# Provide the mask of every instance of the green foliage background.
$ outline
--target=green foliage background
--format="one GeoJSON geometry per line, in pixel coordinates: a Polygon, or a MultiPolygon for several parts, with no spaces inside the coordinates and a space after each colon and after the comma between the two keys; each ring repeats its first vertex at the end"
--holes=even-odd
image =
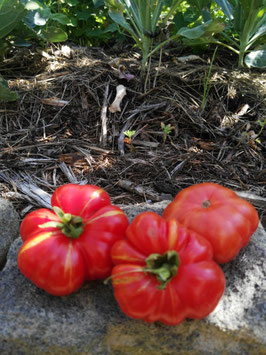
{"type": "MultiPolygon", "coordinates": [[[[144,59],[141,67],[144,67],[148,57],[169,42],[156,34],[166,31],[170,40],[177,40],[188,46],[197,46],[204,50],[211,44],[224,46],[238,55],[238,65],[252,67],[266,67],[266,0],[191,0],[187,1],[169,0],[108,0],[0,0],[0,61],[13,46],[31,46],[33,40],[42,46],[50,42],[63,42],[67,41],[84,46],[112,46],[117,43],[129,40],[141,49],[144,59]],[[150,22],[151,28],[146,28],[150,22]],[[125,3],[128,12],[125,12],[125,3]]],[[[8,99],[6,83],[2,80],[0,84],[0,93],[4,92],[5,100],[8,99]]],[[[16,96],[11,95],[12,99],[16,96]]]]}

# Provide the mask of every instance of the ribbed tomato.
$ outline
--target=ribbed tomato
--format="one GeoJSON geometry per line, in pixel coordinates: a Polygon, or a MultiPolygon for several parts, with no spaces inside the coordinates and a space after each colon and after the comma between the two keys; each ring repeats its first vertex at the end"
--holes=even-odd
{"type": "Polygon", "coordinates": [[[124,237],[125,231],[128,225],[128,219],[121,209],[112,205],[108,194],[102,189],[93,185],[85,185],[67,184],[58,188],[52,196],[51,203],[54,210],[42,209],[31,212],[23,219],[20,229],[21,238],[24,242],[18,254],[18,266],[22,273],[40,288],[54,295],[66,295],[75,291],[87,280],[102,279],[110,275],[113,266],[110,254],[111,248],[116,241],[124,237]]]}
{"type": "Polygon", "coordinates": [[[225,280],[223,272],[213,260],[213,253],[211,245],[206,239],[194,232],[188,230],[173,219],[167,221],[154,212],[145,212],[138,215],[128,227],[126,233],[126,238],[115,243],[112,249],[112,259],[115,265],[112,272],[112,279],[115,297],[123,312],[130,317],[150,322],[160,321],[170,325],[178,324],[186,318],[202,319],[214,310],[224,292],[225,286],[225,280]]]}
{"type": "Polygon", "coordinates": [[[177,194],[173,202],[168,205],[163,213],[165,219],[174,218],[188,228],[200,234],[208,240],[212,245],[214,252],[214,259],[219,263],[224,263],[230,261],[239,253],[240,249],[247,245],[251,236],[258,227],[259,217],[255,208],[247,201],[237,196],[235,192],[218,184],[212,183],[202,183],[188,187],[177,194]]]}

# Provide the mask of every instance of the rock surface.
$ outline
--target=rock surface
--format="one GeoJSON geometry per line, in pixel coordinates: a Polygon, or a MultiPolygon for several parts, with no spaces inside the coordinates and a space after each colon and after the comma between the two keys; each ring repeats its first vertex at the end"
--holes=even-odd
{"type": "MultiPolygon", "coordinates": [[[[63,297],[55,297],[47,294],[30,283],[19,271],[17,267],[16,256],[22,242],[18,238],[11,246],[5,267],[0,273],[0,355],[13,354],[27,355],[52,354],[58,355],[69,354],[134,355],[138,354],[149,355],[169,355],[184,354],[188,355],[209,354],[266,354],[266,272],[264,263],[266,256],[266,233],[260,225],[247,247],[243,249],[237,258],[231,262],[223,266],[227,281],[227,287],[224,295],[214,312],[205,319],[200,321],[188,320],[177,326],[168,326],[158,323],[150,324],[130,319],[121,312],[113,296],[111,285],[104,285],[99,281],[85,284],[79,291],[71,295],[63,297]]],[[[139,212],[147,210],[154,210],[160,214],[168,202],[163,202],[151,205],[137,205],[123,208],[131,220],[139,212]]]]}
{"type": "Polygon", "coordinates": [[[0,271],[6,261],[6,256],[12,242],[18,237],[19,229],[19,217],[12,204],[12,203],[4,199],[0,198],[0,271]]]}

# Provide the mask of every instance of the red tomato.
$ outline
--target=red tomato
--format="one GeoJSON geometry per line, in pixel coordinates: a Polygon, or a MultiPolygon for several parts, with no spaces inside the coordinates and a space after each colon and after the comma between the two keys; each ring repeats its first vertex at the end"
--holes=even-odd
{"type": "Polygon", "coordinates": [[[28,214],[21,223],[20,231],[21,237],[24,242],[18,254],[18,265],[21,272],[35,284],[49,293],[55,295],[65,295],[76,291],[86,280],[103,279],[110,275],[113,266],[110,254],[111,248],[116,241],[124,237],[125,231],[128,225],[128,219],[122,210],[112,205],[108,194],[99,187],[91,185],[83,185],[67,184],[57,189],[52,196],[51,204],[58,214],[47,209],[39,209],[28,214]]]}
{"type": "Polygon", "coordinates": [[[115,243],[112,249],[112,259],[115,265],[112,272],[112,279],[115,297],[123,312],[130,317],[150,322],[159,321],[171,325],[178,324],[186,318],[200,319],[212,312],[218,303],[225,289],[225,280],[223,272],[213,260],[213,254],[211,245],[206,239],[194,232],[188,230],[173,219],[167,221],[153,212],[145,212],[138,215],[127,229],[126,238],[115,243]]]}
{"type": "Polygon", "coordinates": [[[204,236],[212,245],[214,252],[214,260],[221,264],[230,261],[239,253],[240,249],[248,244],[251,236],[258,227],[259,219],[258,213],[254,207],[244,199],[240,198],[231,190],[214,183],[202,183],[187,188],[178,193],[173,202],[168,205],[162,214],[165,219],[174,218],[188,228],[204,236]]]}

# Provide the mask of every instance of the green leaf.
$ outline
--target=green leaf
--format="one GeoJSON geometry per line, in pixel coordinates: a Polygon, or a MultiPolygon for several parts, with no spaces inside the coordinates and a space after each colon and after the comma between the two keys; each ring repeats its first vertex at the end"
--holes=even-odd
{"type": "Polygon", "coordinates": [[[190,0],[189,3],[192,6],[196,7],[198,11],[201,11],[204,7],[208,7],[210,5],[211,1],[212,0],[190,0]]]}
{"type": "Polygon", "coordinates": [[[47,29],[41,32],[44,37],[46,41],[51,42],[63,42],[67,40],[68,38],[68,37],[67,33],[60,28],[52,26],[47,29]]]}
{"type": "Polygon", "coordinates": [[[128,137],[128,138],[132,138],[136,132],[135,130],[128,130],[124,132],[124,135],[128,137]]]}
{"type": "Polygon", "coordinates": [[[18,0],[0,0],[0,38],[2,38],[9,34],[16,26],[25,15],[26,13],[25,9],[21,2],[18,0]]]}
{"type": "Polygon", "coordinates": [[[192,23],[196,21],[200,15],[200,13],[196,12],[194,8],[191,7],[187,9],[183,16],[184,16],[184,19],[187,23],[188,24],[192,23]]]}
{"type": "Polygon", "coordinates": [[[47,7],[45,8],[41,11],[41,13],[44,19],[46,19],[48,21],[50,19],[51,15],[51,10],[47,7]]]}
{"type": "Polygon", "coordinates": [[[212,20],[212,16],[208,10],[204,9],[202,9],[201,14],[202,12],[202,17],[204,21],[204,22],[208,22],[208,21],[212,20]]]}
{"type": "Polygon", "coordinates": [[[216,0],[215,2],[221,7],[224,13],[228,18],[231,21],[233,21],[234,18],[233,13],[233,7],[229,1],[227,0],[216,0]]]}
{"type": "Polygon", "coordinates": [[[178,13],[174,16],[173,21],[176,31],[177,30],[181,28],[184,27],[188,24],[184,17],[182,13],[178,13]]]}
{"type": "Polygon", "coordinates": [[[97,8],[103,6],[104,6],[104,0],[93,0],[93,3],[96,9],[97,8]]]}
{"type": "Polygon", "coordinates": [[[256,50],[252,51],[247,55],[246,56],[244,62],[245,60],[245,64],[249,67],[253,67],[264,68],[266,67],[266,49],[264,50],[256,50]]]}
{"type": "Polygon", "coordinates": [[[69,6],[73,6],[77,5],[79,1],[77,0],[68,0],[67,2],[69,6]]]}
{"type": "Polygon", "coordinates": [[[109,15],[113,21],[114,21],[126,30],[134,37],[135,35],[135,33],[131,26],[127,23],[124,17],[121,13],[113,11],[111,11],[110,10],[109,15]]]}
{"type": "Polygon", "coordinates": [[[260,27],[256,29],[256,31],[254,35],[249,41],[249,43],[253,43],[254,42],[261,36],[266,34],[266,14],[264,17],[265,23],[263,23],[260,27]]]}
{"type": "Polygon", "coordinates": [[[71,24],[70,20],[67,15],[66,15],[62,13],[58,13],[54,14],[51,14],[51,19],[63,25],[67,25],[71,24]]]}
{"type": "Polygon", "coordinates": [[[106,33],[110,32],[111,33],[117,32],[119,29],[118,25],[115,23],[111,23],[113,24],[108,25],[103,32],[106,33]]]}
{"type": "Polygon", "coordinates": [[[152,14],[151,15],[151,30],[153,33],[156,29],[156,26],[160,17],[163,7],[163,1],[158,1],[157,5],[154,10],[152,14]]]}
{"type": "Polygon", "coordinates": [[[89,9],[85,9],[82,11],[77,11],[77,16],[79,20],[87,21],[91,15],[91,11],[89,9]]]}
{"type": "Polygon", "coordinates": [[[14,101],[18,100],[19,97],[17,93],[12,91],[8,88],[8,84],[6,80],[4,80],[0,75],[0,103],[1,101],[6,102],[14,101]]]}
{"type": "Polygon", "coordinates": [[[209,21],[205,24],[203,26],[203,30],[205,35],[211,35],[213,34],[222,32],[225,28],[225,24],[217,20],[212,20],[214,21],[209,21]]]}
{"type": "Polygon", "coordinates": [[[122,1],[116,0],[105,0],[106,5],[107,5],[110,10],[110,12],[123,12],[125,9],[124,5],[120,2],[122,1]]]}
{"type": "Polygon", "coordinates": [[[176,33],[186,38],[191,39],[195,39],[201,37],[203,35],[204,35],[203,27],[201,24],[200,26],[193,28],[188,28],[186,27],[180,28],[178,32],[176,33]]]}
{"type": "Polygon", "coordinates": [[[263,129],[266,124],[266,119],[265,117],[264,121],[260,120],[257,121],[258,125],[259,124],[263,129]]]}
{"type": "Polygon", "coordinates": [[[78,21],[76,17],[72,16],[69,18],[69,22],[68,26],[70,26],[77,27],[78,23],[78,21]]]}
{"type": "Polygon", "coordinates": [[[30,47],[33,45],[25,40],[18,38],[16,40],[15,38],[14,45],[14,46],[21,47],[30,47]]]}

